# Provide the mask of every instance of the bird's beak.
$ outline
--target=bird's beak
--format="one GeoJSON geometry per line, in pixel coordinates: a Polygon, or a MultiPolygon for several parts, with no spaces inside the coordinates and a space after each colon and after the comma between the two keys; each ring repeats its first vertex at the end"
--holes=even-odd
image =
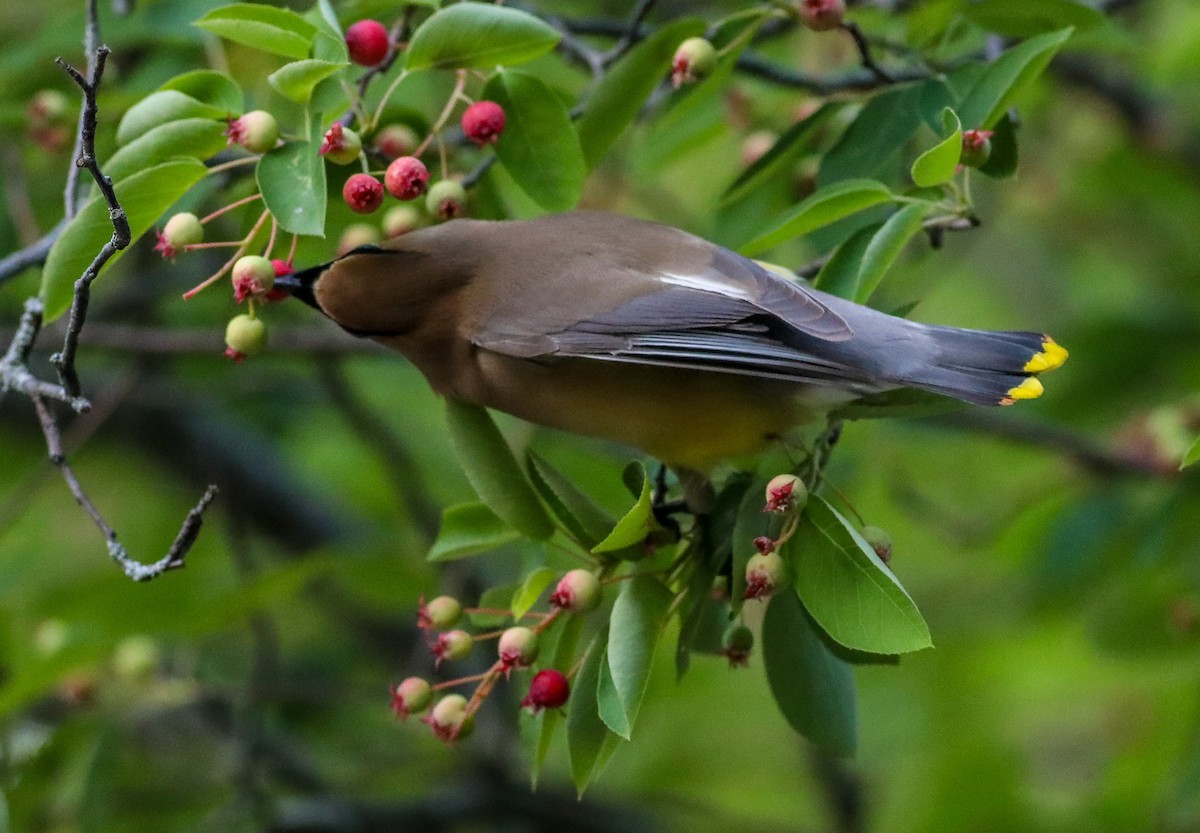
{"type": "Polygon", "coordinates": [[[274,288],[281,290],[314,308],[320,310],[314,295],[313,287],[316,281],[330,264],[323,264],[301,271],[276,277],[274,284],[274,288]]]}

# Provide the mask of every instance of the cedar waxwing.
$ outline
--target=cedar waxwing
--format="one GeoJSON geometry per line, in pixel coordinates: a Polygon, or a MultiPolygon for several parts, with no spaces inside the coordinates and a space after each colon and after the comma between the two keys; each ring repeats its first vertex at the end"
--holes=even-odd
{"type": "Polygon", "coordinates": [[[1045,335],[1029,332],[993,332],[926,325],[891,316],[785,279],[743,256],[672,227],[603,213],[574,212],[524,221],[456,220],[402,235],[379,246],[366,246],[276,283],[355,335],[371,338],[411,359],[439,394],[503,411],[538,424],[613,440],[641,449],[672,466],[703,470],[726,458],[757,452],[793,427],[862,396],[898,388],[918,388],[977,404],[1004,405],[1042,393],[1036,374],[1061,365],[1068,353],[1045,335]]]}

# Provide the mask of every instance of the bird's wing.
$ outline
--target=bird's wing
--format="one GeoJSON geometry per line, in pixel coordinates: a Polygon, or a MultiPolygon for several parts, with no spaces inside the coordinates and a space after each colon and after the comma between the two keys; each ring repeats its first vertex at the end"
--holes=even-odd
{"type": "MultiPolygon", "coordinates": [[[[708,243],[711,256],[703,267],[687,269],[672,268],[673,264],[658,264],[648,284],[646,269],[639,268],[635,279],[650,290],[564,326],[544,328],[546,332],[515,332],[510,328],[484,328],[473,337],[476,344],[487,349],[524,358],[577,357],[620,362],[691,368],[813,383],[869,382],[861,370],[817,354],[813,347],[823,342],[843,342],[854,336],[845,320],[804,287],[774,275],[747,258],[708,243]]],[[[607,263],[604,272],[610,280],[619,280],[620,270],[607,263]]]]}

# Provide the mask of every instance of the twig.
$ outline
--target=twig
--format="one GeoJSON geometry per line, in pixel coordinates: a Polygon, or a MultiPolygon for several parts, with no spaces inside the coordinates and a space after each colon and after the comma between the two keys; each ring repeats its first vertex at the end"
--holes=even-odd
{"type": "Polygon", "coordinates": [[[868,70],[881,82],[885,84],[895,83],[893,77],[879,66],[874,59],[870,45],[857,23],[850,21],[844,21],[841,26],[852,38],[859,53],[861,63],[864,68],[868,70]]]}
{"type": "Polygon", "coordinates": [[[601,67],[606,69],[626,54],[640,40],[642,25],[656,3],[656,0],[638,0],[621,36],[612,49],[601,57],[601,67]]]}
{"type": "Polygon", "coordinates": [[[42,265],[45,261],[51,248],[66,226],[67,221],[64,217],[57,225],[35,242],[0,259],[0,284],[22,273],[25,269],[42,265]]]}
{"type": "MultiPolygon", "coordinates": [[[[84,53],[87,57],[87,77],[98,81],[97,66],[103,64],[104,58],[100,56],[100,38],[97,0],[87,0],[87,11],[83,43],[84,53]]],[[[95,120],[95,102],[93,94],[90,102],[91,112],[89,116],[89,102],[84,86],[85,97],[79,116],[72,157],[77,160],[85,155],[89,120],[94,134],[95,120]]],[[[64,193],[64,206],[66,219],[72,219],[77,212],[82,194],[82,187],[80,181],[80,165],[69,170],[64,193]]],[[[66,68],[59,58],[55,61],[66,68]]]]}

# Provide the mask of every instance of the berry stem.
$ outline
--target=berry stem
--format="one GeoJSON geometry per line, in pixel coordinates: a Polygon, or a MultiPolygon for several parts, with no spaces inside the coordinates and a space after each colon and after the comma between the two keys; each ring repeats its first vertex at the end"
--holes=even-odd
{"type": "Polygon", "coordinates": [[[368,133],[376,127],[381,119],[388,101],[402,82],[408,77],[409,71],[405,68],[388,87],[382,96],[379,103],[366,131],[368,133]]]}
{"type": "Polygon", "coordinates": [[[207,175],[219,173],[242,166],[250,164],[257,163],[261,157],[258,155],[239,158],[215,165],[207,170],[207,175]]]}
{"type": "Polygon", "coordinates": [[[428,147],[435,137],[439,135],[444,128],[461,97],[466,84],[467,76],[465,70],[458,70],[456,84],[454,89],[449,97],[445,106],[424,140],[412,155],[419,158],[428,147]]]}
{"type": "Polygon", "coordinates": [[[197,250],[208,249],[237,247],[242,245],[242,241],[223,241],[219,242],[206,242],[194,244],[189,244],[183,247],[184,252],[189,252],[197,250]]]}
{"type": "Polygon", "coordinates": [[[264,255],[269,258],[270,254],[274,247],[276,242],[278,231],[278,224],[272,215],[271,222],[271,228],[267,244],[264,251],[264,255]]]}
{"type": "Polygon", "coordinates": [[[286,261],[289,265],[293,263],[298,243],[298,234],[293,234],[286,261]]]}
{"type": "Polygon", "coordinates": [[[433,690],[438,691],[443,690],[457,686],[482,681],[491,673],[490,671],[438,683],[431,686],[433,690]]]}
{"type": "Polygon", "coordinates": [[[236,201],[216,210],[204,217],[200,219],[200,223],[203,225],[235,209],[262,198],[260,193],[256,193],[236,201]]]}
{"type": "Polygon", "coordinates": [[[182,295],[185,300],[189,300],[201,291],[221,278],[245,252],[249,244],[258,233],[270,215],[270,211],[264,211],[233,255],[216,273],[182,295]]]}

